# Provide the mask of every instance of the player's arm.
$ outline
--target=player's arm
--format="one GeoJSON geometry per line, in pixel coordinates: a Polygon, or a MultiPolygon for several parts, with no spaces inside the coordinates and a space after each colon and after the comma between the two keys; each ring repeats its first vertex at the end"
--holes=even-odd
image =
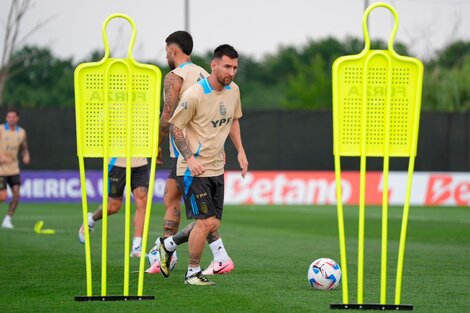
{"type": "MultiPolygon", "coordinates": [[[[164,83],[164,104],[162,114],[160,119],[159,140],[159,151],[164,140],[168,137],[170,129],[170,125],[169,121],[173,114],[178,103],[179,98],[179,94],[183,83],[183,79],[174,73],[170,72],[165,76],[164,83]]],[[[161,152],[158,158],[161,162],[161,152]]]]}
{"type": "Polygon", "coordinates": [[[238,153],[237,157],[240,167],[242,171],[241,175],[244,178],[248,170],[248,161],[243,147],[240,128],[239,119],[234,119],[232,123],[229,135],[231,140],[235,147],[238,153]]]}
{"type": "Polygon", "coordinates": [[[197,158],[193,157],[193,154],[185,137],[182,129],[172,124],[170,128],[172,136],[179,151],[188,164],[188,167],[192,176],[197,176],[202,174],[206,170],[204,166],[197,158]]]}
{"type": "Polygon", "coordinates": [[[20,146],[21,151],[23,160],[23,163],[27,165],[30,163],[30,155],[28,146],[26,132],[23,140],[20,146]]]}

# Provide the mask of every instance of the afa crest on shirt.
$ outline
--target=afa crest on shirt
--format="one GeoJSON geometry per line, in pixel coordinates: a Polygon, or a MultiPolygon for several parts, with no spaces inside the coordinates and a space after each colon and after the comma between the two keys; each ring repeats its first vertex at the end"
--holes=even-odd
{"type": "Polygon", "coordinates": [[[224,116],[225,114],[226,116],[227,110],[225,104],[222,102],[220,102],[219,105],[220,115],[224,116]]]}
{"type": "Polygon", "coordinates": [[[180,103],[180,107],[181,106],[185,109],[187,109],[188,105],[188,104],[185,100],[185,102],[180,103]]]}

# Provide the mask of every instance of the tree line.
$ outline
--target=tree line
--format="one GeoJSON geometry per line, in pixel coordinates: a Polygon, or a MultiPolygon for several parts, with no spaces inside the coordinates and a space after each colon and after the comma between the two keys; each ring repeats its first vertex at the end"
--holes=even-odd
{"type": "MultiPolygon", "coordinates": [[[[241,54],[239,60],[239,69],[236,81],[241,89],[243,106],[247,108],[260,109],[314,109],[327,110],[331,109],[332,95],[332,62],[340,56],[360,53],[363,48],[363,41],[356,38],[348,38],[341,41],[335,38],[326,38],[319,40],[311,40],[301,47],[287,46],[279,48],[277,52],[266,56],[260,60],[241,54]]],[[[11,58],[18,61],[11,63],[10,73],[5,85],[3,97],[0,101],[3,106],[13,106],[23,108],[74,107],[73,76],[74,69],[79,63],[96,61],[102,58],[103,52],[94,50],[86,59],[75,62],[70,58],[57,58],[48,47],[24,46],[13,54],[11,58]]],[[[422,108],[429,111],[470,111],[470,41],[457,41],[437,52],[433,58],[425,62],[425,67],[422,108]]],[[[192,61],[209,70],[211,52],[201,55],[193,54],[192,61]]],[[[401,55],[410,55],[407,46],[397,42],[394,49],[401,55]]],[[[167,64],[160,64],[151,60],[138,60],[141,62],[154,64],[161,68],[163,75],[169,71],[167,64]]],[[[386,49],[386,43],[382,41],[372,42],[372,48],[386,49]]]]}

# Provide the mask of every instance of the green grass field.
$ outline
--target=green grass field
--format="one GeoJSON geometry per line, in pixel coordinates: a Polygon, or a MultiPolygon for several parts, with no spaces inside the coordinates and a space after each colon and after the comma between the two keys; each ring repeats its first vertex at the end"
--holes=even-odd
{"type": "MultiPolygon", "coordinates": [[[[77,240],[77,230],[81,223],[81,206],[69,204],[21,204],[14,219],[15,230],[0,229],[1,296],[0,312],[223,312],[330,312],[329,303],[341,303],[341,287],[333,291],[315,291],[307,284],[306,273],[308,265],[317,257],[329,257],[340,261],[335,207],[317,206],[226,206],[221,231],[226,248],[236,264],[236,268],[231,274],[213,277],[217,285],[213,287],[185,286],[183,280],[187,264],[187,244],[178,249],[179,263],[169,279],[165,279],[159,275],[146,275],[144,295],[156,295],[155,301],[103,302],[75,302],[74,296],[86,294],[84,248],[77,240]],[[41,219],[45,221],[45,228],[57,229],[56,235],[38,235],[32,230],[35,222],[41,219]]],[[[416,312],[467,312],[470,307],[470,285],[468,279],[470,275],[470,210],[466,208],[411,207],[405,260],[402,303],[413,304],[416,312]]],[[[365,303],[377,303],[379,299],[380,223],[380,208],[370,206],[367,210],[366,239],[365,303]]],[[[123,211],[109,219],[110,234],[108,260],[108,295],[122,295],[123,275],[123,211]]],[[[346,211],[350,302],[354,304],[356,292],[357,208],[347,207],[346,211]]],[[[393,303],[398,234],[401,221],[401,208],[390,208],[390,221],[388,302],[393,303]]],[[[101,224],[98,224],[92,238],[94,294],[100,293],[100,256],[101,224]]],[[[153,209],[149,241],[153,244],[155,234],[161,232],[163,207],[157,204],[153,209]]],[[[131,274],[131,295],[137,293],[137,274],[131,274]]],[[[206,245],[203,266],[211,261],[210,249],[206,245]]],[[[138,260],[131,259],[131,271],[138,270],[138,260]]],[[[1,217],[6,210],[3,204],[1,217]]]]}

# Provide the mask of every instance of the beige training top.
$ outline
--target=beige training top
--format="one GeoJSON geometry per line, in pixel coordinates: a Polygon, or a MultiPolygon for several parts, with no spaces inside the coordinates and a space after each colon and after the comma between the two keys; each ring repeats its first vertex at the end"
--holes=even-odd
{"type": "MultiPolygon", "coordinates": [[[[142,166],[147,165],[147,159],[145,158],[132,158],[131,161],[131,167],[133,168],[142,166]]],[[[121,167],[126,167],[126,158],[110,158],[109,163],[111,165],[121,167]]]]}
{"type": "MultiPolygon", "coordinates": [[[[171,72],[183,79],[183,84],[179,93],[179,100],[182,96],[186,90],[197,82],[209,76],[207,71],[201,67],[191,62],[186,62],[181,64],[173,70],[171,72]]],[[[180,155],[170,133],[169,138],[169,142],[170,158],[176,158],[180,155]]]]}
{"type": "Polygon", "coordinates": [[[20,170],[18,160],[18,155],[19,149],[22,143],[26,139],[26,134],[25,130],[18,126],[17,126],[15,130],[10,129],[7,123],[0,125],[0,153],[5,156],[10,158],[9,162],[0,164],[0,176],[8,176],[20,174],[20,170]]]}
{"type": "MultiPolygon", "coordinates": [[[[213,90],[206,78],[191,86],[184,94],[170,121],[174,125],[186,131],[186,137],[193,155],[199,159],[206,168],[206,172],[199,177],[210,177],[222,175],[224,171],[224,143],[230,131],[233,119],[239,119],[242,115],[239,87],[234,82],[227,86],[220,92],[213,90]]],[[[183,157],[179,155],[177,173],[178,176],[189,175],[189,169],[187,169],[187,164],[183,157]]]]}

